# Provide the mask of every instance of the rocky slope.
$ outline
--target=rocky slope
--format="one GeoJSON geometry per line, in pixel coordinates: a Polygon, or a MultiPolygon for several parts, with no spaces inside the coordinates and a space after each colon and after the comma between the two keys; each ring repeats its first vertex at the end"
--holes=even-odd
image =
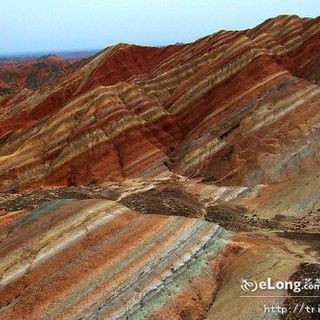
{"type": "MultiPolygon", "coordinates": [[[[182,178],[163,178],[108,184],[103,187],[76,187],[36,190],[26,194],[2,194],[0,201],[0,294],[0,319],[183,319],[255,319],[259,316],[263,317],[263,305],[270,302],[270,298],[247,299],[240,286],[240,280],[244,278],[262,281],[271,276],[274,280],[287,280],[304,263],[318,263],[320,246],[317,210],[313,210],[311,214],[297,211],[295,203],[290,204],[289,199],[281,198],[288,206],[289,214],[267,214],[256,203],[260,194],[267,194],[262,187],[220,187],[182,178]]],[[[289,303],[283,299],[274,298],[279,305],[289,303]]],[[[262,202],[272,208],[272,200],[262,202]]]]}
{"type": "MultiPolygon", "coordinates": [[[[271,319],[263,311],[262,306],[269,303],[287,304],[295,298],[288,297],[247,299],[240,286],[241,279],[265,280],[267,276],[282,281],[317,268],[320,244],[319,216],[320,208],[319,148],[320,60],[320,18],[311,19],[294,16],[279,16],[265,22],[253,29],[242,31],[222,31],[190,43],[158,48],[121,44],[108,48],[92,57],[85,65],[36,90],[25,89],[0,99],[0,319],[214,319],[271,319]]],[[[280,295],[292,294],[283,290],[280,295]]]]}
{"type": "Polygon", "coordinates": [[[208,260],[209,256],[227,250],[227,233],[217,225],[206,223],[200,220],[169,216],[149,215],[142,215],[112,201],[98,200],[59,200],[37,210],[16,220],[14,231],[2,229],[2,237],[5,232],[10,232],[2,244],[1,274],[1,285],[7,288],[1,295],[2,303],[8,304],[2,314],[6,318],[20,318],[22,314],[29,319],[57,318],[64,317],[111,319],[128,317],[143,318],[151,314],[158,319],[160,314],[186,312],[205,315],[216,289],[217,265],[218,261],[208,260]],[[31,250],[27,258],[25,254],[26,246],[31,250]],[[190,310],[184,310],[184,305],[187,301],[190,310]],[[180,303],[181,307],[174,307],[175,302],[180,303]]]}

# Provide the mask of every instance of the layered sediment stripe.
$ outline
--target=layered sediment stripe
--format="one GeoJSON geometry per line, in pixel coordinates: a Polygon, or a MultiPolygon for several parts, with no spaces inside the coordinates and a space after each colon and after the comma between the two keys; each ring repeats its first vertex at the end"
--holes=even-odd
{"type": "Polygon", "coordinates": [[[288,113],[293,111],[297,108],[301,107],[307,100],[311,100],[315,98],[315,97],[319,97],[320,91],[319,87],[315,86],[311,86],[305,89],[297,91],[295,94],[282,100],[274,105],[274,109],[278,109],[275,113],[273,109],[272,115],[266,115],[262,121],[258,121],[248,132],[248,134],[251,134],[265,126],[269,125],[273,122],[277,121],[288,113]]]}
{"type": "Polygon", "coordinates": [[[222,31],[212,35],[198,40],[188,45],[183,47],[179,52],[173,55],[165,60],[158,66],[152,71],[153,77],[154,78],[160,75],[165,71],[171,70],[173,66],[180,66],[187,63],[191,61],[195,58],[198,58],[202,56],[204,52],[208,53],[213,50],[226,48],[228,45],[239,37],[239,35],[237,32],[229,31],[222,31]]]}
{"type": "Polygon", "coordinates": [[[247,200],[255,197],[261,188],[263,188],[263,185],[259,185],[252,187],[241,187],[237,186],[233,187],[222,187],[211,184],[200,183],[192,180],[185,184],[184,185],[184,189],[189,193],[198,196],[203,202],[208,203],[215,202],[219,202],[219,201],[232,203],[242,199],[243,198],[247,199],[247,200]]]}
{"type": "Polygon", "coordinates": [[[106,223],[117,216],[129,210],[127,208],[119,206],[115,203],[106,201],[95,201],[97,204],[92,203],[79,209],[79,205],[68,204],[63,201],[57,203],[57,208],[50,206],[35,211],[28,216],[23,217],[24,220],[15,222],[16,226],[12,228],[24,228],[32,232],[20,231],[25,235],[19,239],[14,238],[11,232],[9,236],[10,242],[6,241],[1,244],[1,249],[0,254],[2,257],[0,268],[1,279],[0,286],[4,286],[10,282],[16,279],[29,269],[63,249],[74,241],[84,237],[86,233],[106,223]],[[33,230],[32,221],[40,216],[49,213],[45,210],[50,210],[50,225],[40,225],[45,230],[51,228],[42,236],[43,233],[38,228],[33,230]],[[65,218],[56,227],[54,222],[60,218],[65,218]],[[69,215],[66,218],[62,210],[68,210],[69,215]],[[27,257],[26,255],[26,246],[29,250],[27,257]],[[34,241],[36,236],[37,242],[34,241]]]}
{"type": "Polygon", "coordinates": [[[204,273],[210,273],[214,282],[215,277],[214,272],[207,265],[208,258],[213,259],[227,244],[228,234],[217,225],[200,220],[180,217],[153,215],[142,215],[111,201],[96,200],[68,201],[55,202],[31,213],[29,219],[23,218],[18,219],[9,227],[15,226],[1,244],[2,254],[1,267],[0,308],[1,319],[19,318],[22,314],[29,319],[105,318],[110,319],[120,319],[138,312],[141,319],[147,319],[149,314],[165,305],[173,296],[167,293],[173,285],[177,294],[193,279],[204,273]],[[27,230],[32,230],[37,225],[46,225],[47,229],[36,236],[28,237],[27,230]],[[9,244],[12,239],[21,244],[17,249],[9,244]]]}
{"type": "MultiPolygon", "coordinates": [[[[78,104],[74,109],[74,101],[60,112],[47,121],[37,133],[27,132],[31,135],[28,140],[28,144],[22,144],[22,141],[10,145],[10,150],[6,149],[2,149],[3,154],[9,153],[16,148],[19,150],[9,156],[5,156],[1,159],[6,160],[3,166],[3,170],[8,167],[12,167],[21,168],[22,172],[19,181],[19,185],[24,185],[25,182],[40,180],[47,175],[51,175],[56,170],[74,159],[80,157],[89,150],[93,150],[103,144],[109,143],[116,145],[115,140],[120,137],[120,140],[130,135],[133,139],[127,148],[134,148],[133,152],[126,151],[125,159],[118,158],[119,163],[122,163],[123,169],[122,176],[136,176],[141,170],[141,163],[150,167],[154,161],[165,159],[166,156],[159,148],[167,142],[173,139],[167,134],[158,134],[154,137],[152,132],[144,127],[159,119],[155,118],[151,119],[147,122],[140,117],[130,113],[118,97],[113,94],[113,88],[100,88],[98,90],[84,98],[84,105],[80,108],[78,104]],[[80,112],[81,120],[85,121],[85,117],[96,124],[82,133],[75,131],[72,127],[78,123],[79,117],[75,116],[80,112]],[[40,147],[48,150],[47,158],[56,153],[56,157],[47,161],[43,165],[39,165],[41,154],[32,152],[40,147]],[[146,150],[143,161],[139,164],[136,160],[135,153],[139,150],[146,150]],[[51,142],[50,135],[51,131],[55,133],[58,139],[51,142]],[[102,115],[100,111],[99,117],[103,116],[103,119],[93,120],[97,117],[99,109],[105,113],[102,115]],[[93,99],[97,102],[94,103],[89,99],[95,95],[93,99]],[[57,146],[55,150],[50,150],[49,146],[53,147],[57,146]],[[148,159],[147,154],[154,155],[148,159]],[[130,154],[134,161],[131,164],[130,154]],[[90,109],[91,104],[96,107],[90,109]],[[69,141],[72,136],[73,141],[69,141]],[[24,155],[29,152],[28,156],[24,155]]],[[[126,145],[119,145],[119,149],[123,149],[126,145]]],[[[162,167],[162,172],[166,171],[166,167],[162,167]]],[[[121,151],[119,156],[124,153],[121,151]]]]}
{"type": "Polygon", "coordinates": [[[97,313],[97,308],[101,314],[107,311],[104,310],[109,310],[109,314],[104,316],[108,318],[117,313],[119,317],[123,316],[136,304],[139,306],[142,299],[152,291],[157,289],[161,285],[162,267],[173,276],[175,269],[179,269],[181,263],[184,259],[188,261],[190,257],[184,257],[183,250],[187,250],[187,254],[192,256],[194,235],[201,238],[201,229],[205,226],[200,226],[196,223],[188,224],[183,223],[182,226],[177,220],[174,224],[169,223],[159,230],[159,235],[155,235],[150,242],[143,242],[129,257],[126,253],[126,259],[119,259],[119,263],[116,264],[118,268],[109,265],[104,269],[89,282],[85,288],[77,288],[75,294],[64,301],[63,305],[60,305],[60,312],[69,305],[69,300],[74,303],[73,310],[84,309],[83,314],[88,314],[97,313]],[[94,295],[94,299],[90,304],[85,302],[87,300],[85,294],[94,295]],[[172,238],[177,236],[177,231],[182,233],[176,241],[172,238]],[[177,259],[176,255],[181,256],[182,260],[177,259]],[[127,272],[132,276],[129,280],[127,272]],[[153,246],[157,242],[157,249],[153,246]],[[172,267],[168,271],[168,265],[172,267]],[[186,249],[185,245],[191,246],[186,249]],[[79,300],[76,304],[75,299],[79,300]],[[125,305],[122,301],[126,301],[125,305]],[[87,305],[87,309],[83,308],[87,305]]]}
{"type": "MultiPolygon", "coordinates": [[[[204,132],[200,137],[194,139],[195,143],[188,143],[189,150],[182,150],[181,154],[182,156],[175,168],[178,173],[190,175],[203,175],[206,167],[210,167],[210,159],[213,155],[226,148],[233,145],[238,139],[238,136],[230,136],[226,139],[213,138],[215,135],[215,130],[226,123],[238,117],[244,112],[251,109],[250,115],[246,117],[238,131],[241,131],[242,139],[248,138],[255,135],[264,128],[270,127],[275,123],[279,123],[280,127],[285,125],[285,123],[281,124],[280,119],[286,117],[297,109],[302,109],[308,102],[311,108],[315,108],[314,103],[319,97],[319,89],[316,85],[306,84],[294,77],[289,78],[270,89],[264,94],[260,96],[259,100],[256,99],[237,110],[227,117],[222,117],[221,122],[217,122],[208,132],[204,132]],[[281,95],[281,98],[271,105],[270,101],[272,101],[273,97],[281,95]]],[[[268,132],[269,137],[273,136],[272,131],[268,132]]],[[[229,174],[233,174],[230,169],[229,174]]],[[[265,132],[262,136],[266,136],[265,132]]]]}
{"type": "MultiPolygon", "coordinates": [[[[200,130],[200,128],[207,128],[209,122],[213,120],[211,119],[213,118],[220,113],[225,110],[228,110],[231,106],[247,96],[251,94],[255,91],[262,88],[268,88],[268,85],[272,82],[279,79],[279,84],[282,83],[281,79],[290,75],[285,69],[274,74],[268,76],[267,78],[260,82],[252,86],[232,99],[229,103],[218,108],[217,108],[202,120],[189,134],[193,134],[200,130]]],[[[287,78],[284,83],[289,82],[287,78]]]]}

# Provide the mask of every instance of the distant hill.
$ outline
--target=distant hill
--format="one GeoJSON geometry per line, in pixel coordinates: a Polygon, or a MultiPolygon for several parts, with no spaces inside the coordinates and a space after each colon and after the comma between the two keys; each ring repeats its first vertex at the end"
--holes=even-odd
{"type": "Polygon", "coordinates": [[[20,89],[25,88],[33,90],[47,84],[58,77],[78,67],[83,63],[85,63],[88,56],[88,54],[82,53],[78,56],[74,53],[70,53],[70,56],[67,55],[64,57],[52,54],[40,57],[18,57],[0,58],[0,95],[10,94],[20,89]]]}

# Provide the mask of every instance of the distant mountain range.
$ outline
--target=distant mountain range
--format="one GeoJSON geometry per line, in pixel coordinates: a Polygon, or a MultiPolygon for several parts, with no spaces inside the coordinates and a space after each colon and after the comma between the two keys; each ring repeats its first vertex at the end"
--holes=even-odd
{"type": "Polygon", "coordinates": [[[38,88],[50,82],[65,73],[74,70],[78,67],[86,62],[86,59],[93,53],[85,52],[65,52],[62,57],[54,54],[50,54],[38,57],[37,55],[33,56],[23,56],[25,55],[18,56],[4,57],[0,58],[0,95],[9,94],[14,92],[23,88],[32,89],[38,88]]]}

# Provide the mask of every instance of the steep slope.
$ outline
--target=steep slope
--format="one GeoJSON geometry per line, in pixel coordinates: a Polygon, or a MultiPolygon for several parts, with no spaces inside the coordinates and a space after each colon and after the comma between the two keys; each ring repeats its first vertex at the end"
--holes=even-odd
{"type": "MultiPolygon", "coordinates": [[[[274,281],[288,279],[305,261],[317,263],[319,255],[319,228],[317,220],[310,222],[310,216],[292,201],[280,194],[278,199],[267,198],[270,193],[263,187],[220,187],[191,180],[172,178],[115,183],[99,188],[90,187],[36,190],[28,194],[2,194],[0,201],[0,319],[40,319],[44,318],[57,319],[81,318],[88,319],[203,319],[207,315],[209,319],[217,320],[234,318],[256,320],[258,316],[263,317],[263,305],[270,303],[270,298],[247,299],[240,286],[240,281],[243,277],[262,281],[271,276],[274,281]],[[287,214],[277,217],[280,207],[272,213],[258,209],[257,205],[272,208],[279,198],[287,204],[287,214]],[[304,234],[299,229],[302,222],[304,234]]],[[[285,299],[275,298],[280,306],[285,299]]],[[[316,180],[314,188],[320,185],[316,180]]]]}
{"type": "Polygon", "coordinates": [[[153,313],[153,319],[160,319],[164,316],[182,312],[192,315],[204,315],[217,289],[218,273],[222,252],[232,255],[227,233],[217,225],[199,220],[177,217],[153,215],[142,215],[112,201],[92,200],[71,201],[59,200],[16,220],[14,231],[7,228],[1,228],[1,238],[6,237],[2,244],[0,269],[2,276],[0,282],[1,289],[0,308],[5,307],[1,313],[0,319],[41,319],[45,317],[54,318],[71,318],[118,319],[128,317],[143,319],[153,313]],[[25,256],[25,246],[30,248],[30,255],[25,256]],[[205,287],[206,293],[200,293],[205,287]],[[190,307],[185,308],[186,301],[190,307]]]}

